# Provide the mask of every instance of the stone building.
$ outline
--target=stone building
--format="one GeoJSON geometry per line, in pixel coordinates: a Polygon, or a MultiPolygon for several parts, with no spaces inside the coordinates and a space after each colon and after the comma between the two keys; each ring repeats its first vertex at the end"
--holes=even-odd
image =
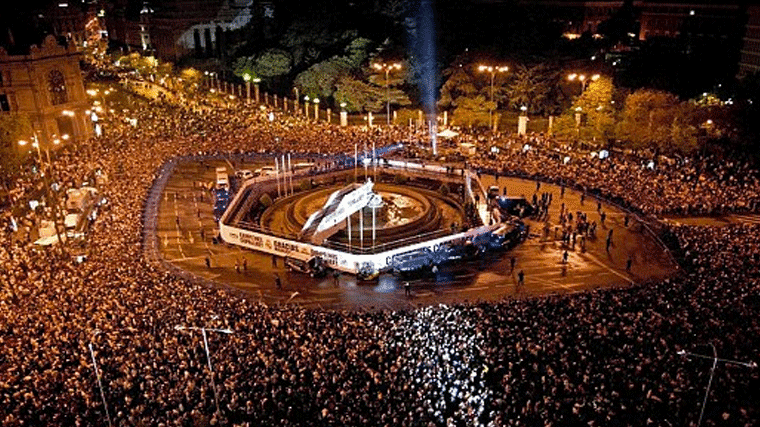
{"type": "Polygon", "coordinates": [[[743,39],[743,44],[741,52],[741,57],[739,65],[739,76],[742,77],[760,72],[760,6],[750,6],[747,11],[748,19],[745,32],[743,39]]]}
{"type": "Polygon", "coordinates": [[[28,117],[35,135],[29,135],[30,140],[37,136],[41,149],[53,149],[57,143],[65,144],[84,141],[92,135],[93,129],[89,112],[90,104],[85,91],[80,64],[81,54],[72,38],[65,47],[59,44],[53,35],[46,37],[40,46],[32,45],[26,55],[10,55],[4,48],[0,46],[0,114],[17,113],[28,117]]]}

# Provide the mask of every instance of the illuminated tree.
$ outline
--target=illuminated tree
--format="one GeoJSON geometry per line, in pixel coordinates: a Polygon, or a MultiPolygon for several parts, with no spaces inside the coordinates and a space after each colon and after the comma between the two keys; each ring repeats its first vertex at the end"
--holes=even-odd
{"type": "Polygon", "coordinates": [[[453,112],[453,122],[456,124],[470,127],[475,126],[488,126],[489,122],[489,112],[495,107],[495,103],[490,102],[482,94],[474,97],[459,97],[457,100],[457,105],[453,112]]]}
{"type": "Polygon", "coordinates": [[[612,98],[614,89],[612,81],[609,77],[603,76],[598,79],[590,83],[579,98],[574,103],[570,112],[572,114],[579,113],[583,116],[578,131],[578,135],[581,139],[598,144],[606,144],[614,138],[615,124],[615,112],[613,108],[612,98]]]}
{"type": "Polygon", "coordinates": [[[672,138],[672,129],[679,105],[679,100],[673,95],[666,92],[642,89],[635,92],[627,97],[620,122],[617,127],[618,138],[625,141],[632,148],[658,147],[665,148],[670,142],[672,138]]]}
{"type": "Polygon", "coordinates": [[[29,139],[32,134],[32,128],[29,119],[26,115],[15,113],[5,113],[0,115],[0,179],[4,186],[14,178],[19,170],[21,163],[22,155],[19,151],[18,144],[19,140],[29,139]]]}

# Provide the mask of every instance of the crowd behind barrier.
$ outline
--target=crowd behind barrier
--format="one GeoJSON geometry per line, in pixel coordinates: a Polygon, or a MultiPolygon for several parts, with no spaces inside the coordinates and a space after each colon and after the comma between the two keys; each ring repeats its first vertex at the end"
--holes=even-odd
{"type": "MultiPolygon", "coordinates": [[[[501,426],[544,425],[696,425],[712,361],[679,356],[679,349],[711,355],[710,343],[722,358],[756,362],[760,359],[760,296],[760,226],[670,227],[682,254],[682,269],[675,277],[625,288],[522,300],[474,302],[401,311],[354,311],[308,310],[293,306],[268,306],[254,299],[168,270],[146,248],[143,231],[155,226],[156,196],[148,190],[168,176],[173,157],[257,152],[352,153],[356,144],[381,145],[410,138],[408,128],[372,129],[342,128],[286,116],[275,110],[248,110],[244,106],[208,107],[202,112],[154,102],[150,106],[130,113],[139,122],[135,128],[116,113],[103,121],[104,135],[79,149],[69,146],[55,155],[51,177],[65,188],[79,185],[98,169],[110,178],[99,188],[108,200],[88,236],[89,259],[80,264],[56,247],[35,247],[30,232],[45,213],[30,213],[15,219],[22,229],[13,231],[9,211],[3,212],[0,251],[0,422],[3,426],[94,426],[108,423],[88,347],[92,343],[113,424],[134,426],[259,425],[501,426]],[[175,326],[229,328],[233,334],[208,333],[209,364],[200,331],[178,330],[175,326]],[[220,402],[218,413],[210,380],[212,374],[220,402]]],[[[577,159],[565,164],[539,149],[478,155],[467,162],[473,167],[585,188],[643,214],[755,211],[760,188],[757,172],[744,163],[706,158],[681,168],[646,169],[633,161],[577,159]]],[[[703,426],[749,426],[760,423],[760,370],[720,364],[715,372],[703,426]]],[[[36,190],[38,175],[29,173],[15,184],[28,194],[36,190]]],[[[490,142],[480,139],[481,153],[490,142]]]]}

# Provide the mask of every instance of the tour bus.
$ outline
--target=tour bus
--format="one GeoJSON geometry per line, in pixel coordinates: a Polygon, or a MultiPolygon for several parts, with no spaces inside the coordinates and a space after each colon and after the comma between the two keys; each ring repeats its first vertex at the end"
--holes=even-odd
{"type": "Polygon", "coordinates": [[[216,170],[216,183],[217,187],[229,187],[229,178],[228,176],[226,167],[217,167],[216,170]]]}
{"type": "Polygon", "coordinates": [[[394,274],[408,274],[432,267],[434,262],[433,253],[429,248],[421,248],[419,249],[393,256],[389,263],[394,274]]]}
{"type": "Polygon", "coordinates": [[[303,171],[308,171],[315,167],[315,163],[307,162],[300,162],[292,165],[292,170],[296,173],[303,171]]]}

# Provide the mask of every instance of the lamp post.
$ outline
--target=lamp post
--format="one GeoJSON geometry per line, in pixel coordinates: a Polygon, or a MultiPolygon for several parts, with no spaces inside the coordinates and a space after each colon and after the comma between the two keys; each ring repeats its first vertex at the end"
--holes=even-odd
{"type": "Polygon", "coordinates": [[[520,107],[521,112],[519,117],[518,120],[518,135],[525,135],[527,132],[527,124],[528,120],[527,111],[528,110],[527,106],[524,105],[520,107]]]}
{"type": "Polygon", "coordinates": [[[345,108],[347,104],[346,102],[341,102],[340,105],[341,109],[340,116],[340,122],[341,126],[347,126],[347,112],[345,108]]]}
{"type": "Polygon", "coordinates": [[[256,77],[257,78],[253,78],[255,93],[255,100],[257,104],[260,102],[260,95],[259,84],[261,80],[260,78],[256,77]]]}
{"type": "Polygon", "coordinates": [[[101,376],[98,367],[95,355],[93,348],[92,339],[98,334],[102,331],[96,330],[93,334],[91,338],[90,343],[88,343],[88,348],[91,356],[96,377],[101,397],[104,407],[109,427],[113,425],[112,424],[102,384],[101,376]]]}
{"type": "Polygon", "coordinates": [[[213,373],[213,369],[210,354],[208,347],[207,331],[211,331],[216,332],[227,334],[231,334],[234,332],[229,329],[220,329],[200,327],[188,327],[177,325],[174,330],[201,330],[203,338],[204,345],[204,349],[206,353],[208,366],[211,380],[212,388],[214,395],[217,417],[221,416],[220,415],[219,402],[216,388],[213,373]]]}
{"type": "Polygon", "coordinates": [[[310,97],[307,95],[305,95],[304,98],[304,113],[306,117],[307,121],[309,117],[309,113],[308,110],[310,97]]]}
{"type": "Polygon", "coordinates": [[[293,87],[293,91],[295,92],[294,105],[294,112],[297,116],[299,112],[299,91],[298,87],[293,87]]]}
{"type": "MultiPolygon", "coordinates": [[[[47,197],[47,201],[51,202],[52,216],[56,235],[61,248],[62,253],[66,253],[58,225],[58,205],[57,198],[51,196],[50,192],[51,188],[50,175],[51,164],[48,150],[46,147],[46,153],[48,161],[47,165],[44,164],[41,153],[40,146],[36,131],[34,131],[33,137],[34,141],[32,145],[36,150],[45,189],[45,193],[47,197]]],[[[29,142],[21,140],[17,143],[23,147],[29,142]]],[[[53,142],[57,145],[60,143],[60,139],[55,138],[53,142]]]]}
{"type": "Polygon", "coordinates": [[[389,72],[392,70],[401,70],[401,63],[375,63],[372,67],[379,71],[384,71],[385,75],[386,97],[386,113],[387,125],[390,125],[390,109],[389,105],[390,101],[389,82],[389,72]]]}
{"type": "Polygon", "coordinates": [[[320,102],[319,98],[316,98],[316,96],[313,100],[314,106],[315,122],[318,122],[319,108],[319,102],[320,102]]]}
{"type": "Polygon", "coordinates": [[[713,356],[709,356],[688,352],[684,350],[679,351],[676,353],[682,356],[706,359],[712,359],[713,361],[710,371],[710,375],[703,402],[697,427],[701,426],[702,421],[714,374],[718,362],[746,367],[752,369],[757,367],[757,363],[749,363],[733,360],[719,358],[717,355],[717,351],[711,342],[710,345],[713,351],[713,356]]]}
{"type": "Polygon", "coordinates": [[[251,95],[250,90],[250,85],[251,77],[249,73],[245,73],[243,76],[246,86],[246,99],[247,103],[250,103],[250,99],[251,95]]]}
{"type": "MultiPolygon", "coordinates": [[[[496,74],[501,73],[505,73],[510,69],[506,66],[500,66],[480,65],[477,70],[481,72],[486,72],[490,74],[490,103],[493,104],[494,86],[494,82],[496,74]]],[[[493,122],[492,118],[493,114],[493,107],[489,111],[489,129],[493,130],[493,122]]]]}
{"type": "Polygon", "coordinates": [[[590,82],[598,80],[600,78],[600,74],[594,74],[590,76],[584,74],[572,73],[567,76],[568,81],[578,81],[581,85],[581,94],[584,92],[590,82]]]}

